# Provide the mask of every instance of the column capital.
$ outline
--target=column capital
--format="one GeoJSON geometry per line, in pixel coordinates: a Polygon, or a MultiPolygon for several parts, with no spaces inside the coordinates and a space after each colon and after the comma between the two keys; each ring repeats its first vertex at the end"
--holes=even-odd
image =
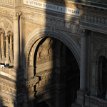
{"type": "Polygon", "coordinates": [[[22,14],[22,12],[20,10],[19,12],[15,12],[14,17],[14,19],[18,19],[22,14]]]}
{"type": "Polygon", "coordinates": [[[87,34],[88,36],[91,31],[87,29],[83,29],[82,27],[81,33],[82,31],[82,35],[80,36],[85,37],[87,34]]]}
{"type": "Polygon", "coordinates": [[[18,12],[16,12],[16,16],[21,16],[22,14],[22,12],[20,11],[18,12]]]}

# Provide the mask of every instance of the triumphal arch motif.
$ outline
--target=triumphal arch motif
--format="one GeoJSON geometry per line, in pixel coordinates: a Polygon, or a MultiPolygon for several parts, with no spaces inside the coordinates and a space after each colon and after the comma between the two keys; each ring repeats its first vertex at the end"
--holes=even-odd
{"type": "Polygon", "coordinates": [[[106,11],[107,7],[107,2],[103,0],[95,1],[89,0],[85,2],[78,0],[74,2],[73,0],[10,0],[0,0],[0,107],[96,107],[107,107],[107,68],[107,15],[106,11]]]}

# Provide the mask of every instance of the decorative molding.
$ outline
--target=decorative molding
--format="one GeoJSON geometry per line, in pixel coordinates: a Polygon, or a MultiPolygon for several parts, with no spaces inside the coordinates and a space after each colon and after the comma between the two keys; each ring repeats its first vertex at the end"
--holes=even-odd
{"type": "Polygon", "coordinates": [[[96,25],[99,25],[102,26],[100,25],[105,26],[107,27],[107,17],[94,15],[84,15],[81,17],[81,21],[85,22],[96,25]]]}
{"type": "Polygon", "coordinates": [[[80,10],[77,8],[71,8],[57,5],[51,4],[53,3],[41,2],[37,0],[23,0],[23,3],[32,7],[34,7],[38,8],[52,11],[57,12],[58,12],[71,15],[80,16],[81,14],[81,10],[80,10]]]}
{"type": "Polygon", "coordinates": [[[68,32],[70,32],[74,34],[79,34],[80,35],[81,34],[81,30],[79,26],[79,20],[76,18],[72,18],[72,21],[64,20],[64,19],[49,15],[46,16],[46,18],[41,14],[37,14],[39,13],[35,14],[31,15],[33,14],[25,14],[27,13],[23,14],[23,18],[26,20],[30,20],[29,21],[37,24],[44,25],[45,24],[47,30],[47,28],[51,29],[55,31],[56,30],[62,30],[68,32]]]}
{"type": "MultiPolygon", "coordinates": [[[[35,42],[35,41],[40,39],[41,38],[45,37],[47,35],[49,37],[53,37],[63,42],[72,52],[76,59],[78,63],[79,66],[80,64],[80,48],[77,43],[76,43],[72,37],[72,35],[65,33],[67,32],[60,31],[56,30],[58,31],[55,31],[47,29],[36,29],[31,33],[29,35],[29,39],[27,39],[24,52],[25,52],[26,59],[28,62],[28,59],[31,48],[35,42]]],[[[25,62],[24,62],[25,64],[27,63],[25,62]]]]}

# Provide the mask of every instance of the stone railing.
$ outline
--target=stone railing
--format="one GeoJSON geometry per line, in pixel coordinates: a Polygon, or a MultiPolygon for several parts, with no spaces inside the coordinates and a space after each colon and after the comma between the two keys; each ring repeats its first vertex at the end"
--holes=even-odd
{"type": "Polygon", "coordinates": [[[80,22],[81,20],[81,25],[86,28],[91,30],[95,30],[96,32],[96,30],[103,33],[107,33],[107,29],[106,31],[107,27],[107,16],[103,16],[91,15],[86,15],[88,14],[82,16],[80,22]]]}

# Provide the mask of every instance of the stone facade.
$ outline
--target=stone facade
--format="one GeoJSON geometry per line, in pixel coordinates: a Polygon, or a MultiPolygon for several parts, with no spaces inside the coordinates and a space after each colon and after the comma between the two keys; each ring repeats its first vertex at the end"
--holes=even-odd
{"type": "Polygon", "coordinates": [[[56,1],[48,0],[0,0],[0,107],[30,107],[28,106],[35,107],[73,107],[107,107],[107,89],[106,82],[107,72],[106,74],[107,66],[107,29],[107,17],[106,8],[90,5],[79,3],[72,2],[68,0],[54,0],[56,1]]]}

